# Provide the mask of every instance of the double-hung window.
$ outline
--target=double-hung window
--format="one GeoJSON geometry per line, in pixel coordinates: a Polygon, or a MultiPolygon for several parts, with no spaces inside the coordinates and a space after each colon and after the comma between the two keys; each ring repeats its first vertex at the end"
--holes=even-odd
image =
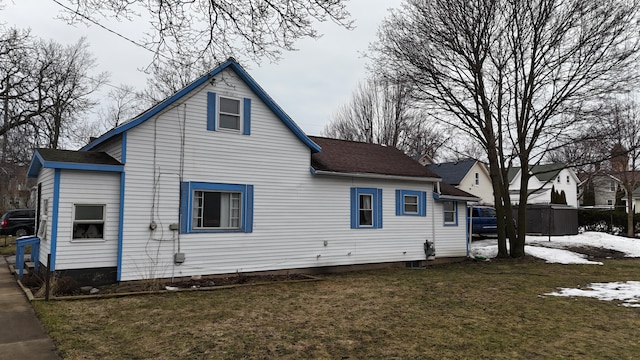
{"type": "Polygon", "coordinates": [[[242,196],[241,192],[198,191],[197,191],[194,192],[192,227],[194,229],[240,229],[241,209],[240,205],[242,196]]]}
{"type": "Polygon", "coordinates": [[[382,189],[370,188],[351,188],[351,228],[382,228],[382,189]]]}
{"type": "Polygon", "coordinates": [[[396,190],[396,216],[426,216],[426,192],[422,191],[408,190],[396,190]]]}
{"type": "Polygon", "coordinates": [[[458,226],[457,211],[457,202],[453,201],[443,201],[443,208],[444,226],[458,226]]]}
{"type": "Polygon", "coordinates": [[[181,187],[181,200],[180,227],[181,233],[214,232],[252,232],[253,212],[253,185],[192,182],[182,182],[181,187]]]}
{"type": "Polygon", "coordinates": [[[104,239],[105,210],[105,205],[101,204],[100,205],[76,204],[74,208],[73,235],[73,239],[104,239]]]}
{"type": "Polygon", "coordinates": [[[214,92],[209,92],[207,98],[207,130],[213,131],[222,130],[241,133],[245,135],[250,135],[251,121],[251,98],[238,98],[231,96],[219,95],[214,92]]]}
{"type": "Polygon", "coordinates": [[[236,99],[223,97],[221,96],[219,100],[220,107],[218,124],[220,129],[224,129],[240,131],[241,126],[240,117],[241,119],[240,104],[240,100],[236,99]]]}

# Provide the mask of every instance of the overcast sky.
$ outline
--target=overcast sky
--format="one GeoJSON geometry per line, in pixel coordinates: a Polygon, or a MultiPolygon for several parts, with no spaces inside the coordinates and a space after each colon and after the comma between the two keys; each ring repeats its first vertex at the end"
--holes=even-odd
{"type": "MultiPolygon", "coordinates": [[[[357,28],[350,31],[331,23],[318,24],[317,28],[324,36],[317,40],[305,39],[295,44],[299,51],[283,53],[280,63],[272,64],[265,61],[259,66],[254,63],[242,63],[253,77],[308,135],[319,135],[338,107],[348,101],[358,82],[366,77],[366,59],[361,56],[367,49],[369,43],[376,39],[377,27],[392,7],[398,7],[402,0],[349,0],[347,5],[357,28]]],[[[61,8],[51,0],[4,0],[5,9],[0,11],[0,21],[6,25],[32,29],[32,34],[45,39],[52,39],[65,45],[77,42],[81,36],[85,36],[98,63],[97,72],[106,71],[110,73],[110,83],[114,85],[127,84],[141,90],[146,86],[146,75],[138,70],[148,65],[151,60],[150,53],[95,25],[89,28],[83,25],[71,26],[55,18],[61,8]]],[[[113,30],[135,39],[139,39],[140,24],[124,23],[110,23],[113,30]]],[[[110,89],[105,87],[103,94],[110,89]]]]}

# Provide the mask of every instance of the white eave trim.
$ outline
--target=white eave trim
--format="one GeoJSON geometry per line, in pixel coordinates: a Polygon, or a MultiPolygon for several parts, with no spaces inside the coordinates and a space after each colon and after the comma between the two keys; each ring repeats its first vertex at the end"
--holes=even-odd
{"type": "Polygon", "coordinates": [[[370,173],[348,173],[316,170],[311,166],[310,170],[312,174],[317,175],[327,176],[348,177],[391,180],[412,181],[418,182],[433,183],[438,183],[443,180],[441,178],[425,177],[416,177],[396,175],[390,175],[370,173]]]}
{"type": "Polygon", "coordinates": [[[436,200],[453,200],[460,201],[479,202],[482,198],[474,197],[457,196],[451,195],[445,195],[438,193],[433,192],[433,198],[436,200]]]}

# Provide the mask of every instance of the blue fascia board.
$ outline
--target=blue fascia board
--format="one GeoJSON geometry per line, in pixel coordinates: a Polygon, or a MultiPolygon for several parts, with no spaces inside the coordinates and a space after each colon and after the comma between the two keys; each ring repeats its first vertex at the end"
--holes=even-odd
{"type": "Polygon", "coordinates": [[[43,167],[48,168],[60,169],[81,170],[99,171],[110,172],[124,172],[124,165],[110,165],[92,164],[78,163],[58,162],[46,161],[43,163],[43,167]]]}
{"type": "Polygon", "coordinates": [[[44,161],[40,154],[39,154],[37,150],[34,153],[27,172],[27,177],[30,178],[36,178],[38,175],[42,167],[43,167],[44,161]]]}
{"type": "Polygon", "coordinates": [[[63,162],[45,161],[36,149],[27,172],[27,177],[32,178],[36,178],[42,168],[64,169],[77,170],[101,171],[108,172],[124,172],[124,165],[115,165],[93,164],[79,163],[63,162]]]}
{"type": "Polygon", "coordinates": [[[115,136],[141,124],[164,110],[187,94],[199,87],[227,68],[231,68],[246,84],[291,131],[313,152],[320,152],[320,146],[313,142],[272,99],[253,79],[238,63],[230,59],[211,71],[190,84],[170,97],[166,99],[134,119],[111,130],[79,150],[83,151],[87,151],[115,136]]]}

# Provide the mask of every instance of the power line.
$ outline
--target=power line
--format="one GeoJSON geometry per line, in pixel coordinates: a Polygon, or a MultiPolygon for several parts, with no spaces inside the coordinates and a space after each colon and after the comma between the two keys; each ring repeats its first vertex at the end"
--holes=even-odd
{"type": "Polygon", "coordinates": [[[172,60],[171,58],[155,50],[149,48],[145,45],[138,42],[116,31],[109,28],[95,20],[86,15],[63,4],[57,0],[51,0],[66,10],[75,14],[94,24],[115,35],[135,45],[156,55],[164,58],[168,60],[172,60]]]}

